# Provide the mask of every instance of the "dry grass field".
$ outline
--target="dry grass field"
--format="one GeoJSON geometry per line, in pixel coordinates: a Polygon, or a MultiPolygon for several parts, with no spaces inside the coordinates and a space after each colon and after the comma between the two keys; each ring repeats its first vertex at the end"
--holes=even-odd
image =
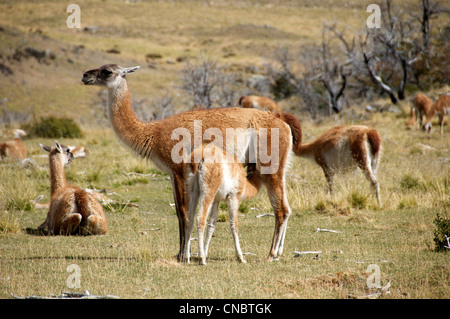
{"type": "MultiPolygon", "coordinates": [[[[345,299],[378,293],[389,283],[389,293],[378,297],[397,299],[449,299],[450,267],[448,253],[434,252],[434,220],[438,213],[449,218],[450,204],[450,123],[447,116],[443,136],[439,134],[435,120],[431,134],[426,134],[417,128],[405,129],[410,107],[406,101],[399,105],[400,113],[369,113],[352,105],[342,115],[313,122],[307,114],[296,113],[302,124],[304,142],[308,142],[335,125],[362,124],[377,128],[383,139],[383,154],[378,173],[383,205],[379,208],[367,181],[359,171],[336,177],[336,190],[333,195],[327,194],[323,171],[315,163],[299,157],[293,159],[287,183],[288,198],[292,211],[288,226],[283,256],[276,262],[267,262],[274,226],[273,216],[257,217],[272,210],[265,190],[241,206],[239,217],[239,234],[248,264],[239,264],[236,260],[226,210],[222,208],[206,266],[198,266],[195,256],[190,264],[179,264],[174,257],[178,251],[178,225],[169,176],[160,172],[153,163],[136,158],[120,144],[108,124],[99,125],[101,88],[83,87],[80,81],[84,71],[110,62],[126,66],[141,65],[141,70],[128,77],[132,97],[152,99],[172,91],[179,106],[186,100],[179,91],[181,73],[185,58],[198,58],[203,51],[247,77],[245,66],[250,64],[262,68],[273,49],[285,45],[296,47],[317,41],[324,21],[336,21],[358,27],[365,23],[367,4],[356,1],[319,1],[315,7],[306,2],[280,1],[277,6],[270,1],[170,1],[80,1],[82,29],[69,29],[66,25],[66,2],[0,1],[0,54],[15,73],[8,76],[0,75],[0,97],[11,111],[29,112],[34,119],[44,115],[70,116],[83,128],[84,138],[57,140],[66,145],[85,145],[89,150],[89,157],[76,159],[65,169],[69,182],[82,187],[106,189],[118,203],[105,206],[110,231],[105,236],[44,236],[33,231],[45,220],[47,211],[35,208],[31,201],[40,195],[45,196],[40,202],[48,202],[50,193],[48,161],[38,143],[52,145],[55,139],[31,137],[23,140],[35,165],[24,169],[17,163],[0,163],[0,297],[58,295],[63,291],[119,296],[123,298],[268,298],[279,299],[328,298],[345,299]],[[57,57],[38,62],[33,58],[5,59],[24,47],[48,48],[57,57]],[[79,265],[81,277],[79,288],[68,288],[68,265],[79,265]],[[366,282],[373,273],[370,264],[378,266],[380,288],[372,288],[366,282]],[[322,251],[295,258],[294,251],[322,251]],[[339,232],[315,232],[317,228],[335,230],[339,232]],[[161,58],[147,59],[149,53],[159,54],[161,58]],[[112,48],[121,53],[108,53],[112,48]]],[[[437,87],[428,93],[435,95],[448,91],[450,87],[437,87]]],[[[390,103],[386,98],[377,101],[382,106],[390,103]]],[[[198,250],[194,240],[193,253],[198,250]]]]}

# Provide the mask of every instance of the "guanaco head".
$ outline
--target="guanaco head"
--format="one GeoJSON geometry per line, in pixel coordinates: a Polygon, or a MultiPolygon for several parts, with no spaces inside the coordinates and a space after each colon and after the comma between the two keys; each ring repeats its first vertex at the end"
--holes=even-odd
{"type": "Polygon", "coordinates": [[[67,146],[59,144],[58,141],[55,141],[55,146],[53,147],[46,146],[42,144],[40,144],[41,148],[46,151],[50,153],[49,156],[52,157],[56,157],[62,164],[64,166],[70,163],[74,158],[74,157],[70,150],[67,146]]]}
{"type": "Polygon", "coordinates": [[[20,138],[24,136],[27,136],[27,134],[24,130],[20,129],[14,129],[12,132],[12,133],[15,139],[16,138],[20,138]]]}
{"type": "Polygon", "coordinates": [[[422,130],[428,133],[430,133],[431,129],[431,125],[432,127],[431,123],[426,123],[422,125],[422,130]]]}
{"type": "Polygon", "coordinates": [[[83,74],[82,81],[85,85],[95,85],[111,87],[116,87],[127,74],[135,72],[141,66],[128,67],[130,68],[121,67],[115,64],[106,64],[97,69],[94,69],[87,71],[83,74]]]}

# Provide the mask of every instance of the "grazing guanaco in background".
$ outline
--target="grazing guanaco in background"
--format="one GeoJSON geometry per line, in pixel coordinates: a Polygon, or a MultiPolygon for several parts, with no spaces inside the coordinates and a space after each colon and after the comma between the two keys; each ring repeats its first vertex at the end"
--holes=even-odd
{"type": "MultiPolygon", "coordinates": [[[[423,120],[423,116],[428,117],[428,115],[431,110],[433,103],[431,99],[424,94],[422,93],[417,93],[414,97],[412,101],[411,111],[411,117],[414,115],[412,113],[415,113],[416,119],[419,125],[419,128],[422,127],[423,120]]],[[[412,119],[410,118],[410,119],[408,122],[412,119]]]]}
{"type": "Polygon", "coordinates": [[[272,112],[275,112],[280,113],[281,109],[277,103],[271,99],[267,97],[255,96],[242,96],[239,100],[239,105],[244,108],[255,108],[264,110],[268,110],[272,112]]]}
{"type": "Polygon", "coordinates": [[[408,127],[413,127],[417,125],[417,121],[414,108],[412,106],[410,109],[410,117],[407,122],[406,120],[405,126],[408,127]]]}
{"type": "MultiPolygon", "coordinates": [[[[262,130],[266,131],[267,148],[271,147],[273,129],[278,146],[278,157],[271,160],[279,167],[275,172],[262,175],[261,179],[267,190],[275,215],[275,228],[271,248],[269,254],[269,260],[276,259],[282,254],[286,228],[290,212],[290,208],[287,200],[285,183],[287,166],[291,153],[293,143],[301,142],[301,136],[295,136],[299,130],[291,130],[293,123],[298,120],[292,116],[253,109],[243,108],[218,108],[193,110],[168,117],[159,121],[154,121],[146,123],[137,118],[131,106],[131,98],[126,79],[126,75],[136,71],[139,67],[124,68],[114,64],[108,64],[84,73],[82,82],[87,85],[100,85],[108,88],[108,102],[109,116],[113,129],[120,140],[134,152],[144,158],[152,160],[159,169],[170,174],[179,225],[180,243],[179,260],[184,260],[183,255],[186,243],[187,211],[189,200],[186,196],[186,183],[184,171],[184,163],[173,161],[172,152],[180,141],[180,136],[173,138],[173,133],[181,128],[193,142],[199,122],[201,123],[200,132],[203,138],[206,130],[211,129],[217,130],[225,137],[228,129],[240,129],[238,135],[244,138],[244,142],[233,144],[234,149],[228,150],[225,145],[221,145],[223,149],[234,155],[241,154],[240,162],[247,164],[249,160],[246,156],[251,148],[255,147],[255,142],[247,130],[251,129],[255,132],[262,130]]],[[[258,171],[267,166],[267,163],[262,163],[258,152],[255,162],[258,171]]],[[[195,143],[191,143],[191,147],[187,156],[192,152],[195,143]]],[[[208,140],[201,143],[211,142],[208,140]]]]}
{"type": "Polygon", "coordinates": [[[332,128],[321,135],[317,139],[310,143],[303,144],[294,150],[295,154],[304,157],[314,160],[323,169],[328,185],[329,191],[333,192],[333,178],[336,173],[341,173],[358,168],[361,169],[373,188],[379,205],[381,206],[381,201],[379,191],[379,184],[377,180],[376,173],[381,155],[382,139],[379,133],[375,129],[359,125],[351,126],[340,126],[332,128]]]}
{"type": "Polygon", "coordinates": [[[91,235],[104,234],[108,231],[107,221],[102,207],[95,197],[86,191],[75,186],[68,185],[65,177],[64,166],[70,163],[73,159],[73,155],[67,147],[56,142],[54,147],[45,146],[41,144],[42,149],[49,152],[49,158],[51,185],[51,200],[48,214],[46,220],[38,227],[38,231],[47,229],[51,235],[69,235],[74,234],[91,235]]]}
{"type": "Polygon", "coordinates": [[[450,114],[450,93],[446,93],[441,95],[432,106],[430,111],[428,112],[425,123],[422,127],[422,129],[429,133],[431,130],[431,122],[434,116],[437,114],[439,119],[440,127],[440,134],[443,135],[444,116],[450,114]]]}
{"type": "MultiPolygon", "coordinates": [[[[191,164],[186,164],[187,184],[188,184],[187,191],[190,198],[189,202],[187,238],[189,238],[192,231],[198,201],[200,200],[200,206],[197,218],[198,231],[199,259],[200,264],[205,265],[210,241],[216,226],[217,218],[219,210],[219,204],[222,200],[227,202],[231,230],[234,241],[236,254],[237,259],[242,263],[246,263],[241,250],[238,234],[238,211],[241,200],[248,199],[255,196],[258,192],[261,186],[261,179],[258,172],[254,169],[254,165],[249,165],[249,171],[247,175],[242,164],[237,162],[237,159],[220,149],[216,148],[206,152],[204,147],[192,151],[191,157],[191,164]],[[204,242],[204,231],[209,216],[210,216],[206,234],[205,244],[204,242]],[[194,158],[201,158],[199,163],[194,162],[194,158]],[[226,160],[232,158],[231,162],[226,160]]],[[[190,243],[185,248],[185,256],[189,263],[190,251],[190,243]]]]}

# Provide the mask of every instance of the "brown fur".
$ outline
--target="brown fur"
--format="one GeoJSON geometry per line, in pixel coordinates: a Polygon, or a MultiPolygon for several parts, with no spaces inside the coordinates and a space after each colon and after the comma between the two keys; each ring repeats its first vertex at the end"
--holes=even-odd
{"type": "Polygon", "coordinates": [[[412,127],[416,125],[417,121],[415,114],[415,112],[413,108],[411,106],[410,111],[410,117],[406,123],[405,124],[406,127],[412,127]]]}
{"type": "Polygon", "coordinates": [[[266,109],[272,112],[277,112],[277,113],[281,112],[281,109],[277,103],[271,99],[266,97],[256,96],[242,96],[239,100],[239,105],[244,108],[257,108],[265,110],[266,109]]]}
{"type": "Polygon", "coordinates": [[[12,140],[10,140],[0,144],[0,159],[3,160],[9,159],[14,160],[19,160],[21,161],[27,158],[27,151],[26,147],[20,138],[16,138],[12,140]]]}
{"type": "Polygon", "coordinates": [[[376,178],[376,172],[381,155],[382,141],[381,137],[376,130],[365,126],[354,125],[352,126],[340,126],[332,128],[324,133],[311,143],[303,144],[295,151],[297,155],[313,159],[323,169],[328,185],[329,191],[333,192],[333,176],[337,173],[359,168],[363,171],[375,191],[378,202],[381,205],[378,182],[376,178]]]}
{"type": "MultiPolygon", "coordinates": [[[[194,217],[197,204],[200,197],[200,207],[197,220],[198,230],[199,256],[200,264],[206,264],[206,258],[210,241],[215,228],[217,219],[219,202],[226,200],[228,204],[228,211],[230,219],[230,226],[235,244],[236,255],[239,261],[246,263],[240,248],[239,239],[237,231],[238,227],[238,210],[241,200],[253,197],[257,194],[261,186],[261,179],[253,164],[249,166],[247,175],[242,164],[238,162],[236,158],[231,156],[221,149],[214,149],[222,153],[219,158],[215,158],[214,154],[210,157],[204,153],[205,148],[203,147],[193,151],[191,155],[191,164],[186,165],[187,171],[188,195],[190,198],[189,219],[189,223],[187,231],[187,238],[189,238],[194,224],[194,217]],[[206,244],[203,243],[204,231],[208,216],[210,220],[207,230],[206,237],[206,244]],[[194,158],[201,158],[200,163],[195,163],[194,158]],[[234,160],[231,162],[225,162],[229,158],[234,160]],[[214,158],[218,162],[212,162],[214,158]]],[[[190,246],[186,245],[185,255],[189,263],[189,258],[190,246]]]]}
{"type": "Polygon", "coordinates": [[[278,113],[277,116],[281,118],[286,124],[288,124],[291,130],[293,141],[293,142],[292,148],[294,152],[295,154],[301,145],[302,141],[302,130],[300,122],[297,117],[291,114],[287,113],[278,113]]]}
{"type": "Polygon", "coordinates": [[[411,109],[412,107],[412,112],[414,112],[420,128],[421,127],[422,127],[423,116],[428,117],[428,116],[433,104],[432,100],[422,93],[417,93],[414,97],[413,99],[411,109]]]}
{"type": "MultiPolygon", "coordinates": [[[[110,204],[120,204],[115,200],[111,199],[101,192],[96,191],[92,189],[87,188],[83,188],[83,190],[95,197],[95,198],[101,205],[110,204]]],[[[30,201],[36,209],[49,209],[50,205],[50,203],[39,203],[40,195],[38,198],[31,201],[30,201]]],[[[131,207],[139,207],[139,205],[135,203],[128,203],[124,206],[131,207]]]]}
{"type": "MultiPolygon", "coordinates": [[[[270,199],[276,215],[276,225],[269,257],[270,260],[281,255],[284,239],[284,235],[290,211],[285,194],[285,171],[292,144],[291,130],[287,124],[276,117],[274,113],[246,108],[224,108],[195,110],[177,114],[159,121],[144,123],[137,119],[132,109],[130,96],[125,75],[132,72],[138,68],[122,68],[116,65],[105,65],[97,69],[85,72],[82,81],[86,84],[94,84],[108,87],[110,119],[114,130],[121,141],[139,155],[152,160],[161,170],[169,173],[171,177],[177,214],[179,222],[180,240],[180,251],[178,257],[182,259],[184,250],[188,201],[185,184],[184,163],[174,163],[171,156],[172,150],[180,140],[172,139],[172,134],[175,129],[186,128],[191,137],[192,146],[189,152],[193,151],[194,143],[194,120],[202,121],[202,134],[209,128],[216,128],[220,130],[224,138],[226,134],[226,128],[259,129],[263,128],[267,129],[268,148],[270,149],[271,133],[271,127],[279,130],[279,157],[277,161],[279,168],[276,173],[263,175],[262,180],[268,191],[270,199]]],[[[262,166],[269,166],[257,160],[256,166],[259,171],[262,166]]]]}
{"type": "Polygon", "coordinates": [[[427,115],[425,123],[421,128],[429,133],[431,130],[431,122],[435,115],[437,114],[439,119],[440,127],[440,134],[443,135],[444,116],[450,112],[450,93],[448,93],[440,96],[432,106],[431,109],[427,115]]]}
{"type": "Polygon", "coordinates": [[[102,207],[98,201],[89,193],[75,186],[68,185],[65,176],[64,165],[72,160],[73,156],[67,147],[57,145],[51,149],[50,147],[42,146],[44,150],[49,151],[49,158],[51,181],[51,198],[49,210],[46,220],[37,228],[40,230],[48,229],[49,233],[53,235],[66,235],[77,234],[90,235],[105,234],[108,229],[106,218],[102,207]]]}
{"type": "Polygon", "coordinates": [[[89,151],[83,146],[68,146],[70,150],[74,157],[75,158],[82,157],[86,157],[89,153],[89,151]]]}

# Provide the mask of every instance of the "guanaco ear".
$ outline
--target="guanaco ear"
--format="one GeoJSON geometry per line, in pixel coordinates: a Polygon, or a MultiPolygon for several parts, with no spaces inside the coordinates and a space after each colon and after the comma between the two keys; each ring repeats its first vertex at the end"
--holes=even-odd
{"type": "Polygon", "coordinates": [[[57,150],[62,154],[63,154],[63,150],[61,146],[58,141],[55,140],[55,145],[57,150]]]}
{"type": "Polygon", "coordinates": [[[43,150],[47,151],[48,152],[52,151],[50,150],[52,149],[48,146],[42,145],[44,144],[39,144],[43,150]]]}
{"type": "Polygon", "coordinates": [[[137,70],[141,67],[139,66],[133,66],[135,67],[121,68],[121,72],[123,76],[124,75],[135,72],[137,70]]]}

